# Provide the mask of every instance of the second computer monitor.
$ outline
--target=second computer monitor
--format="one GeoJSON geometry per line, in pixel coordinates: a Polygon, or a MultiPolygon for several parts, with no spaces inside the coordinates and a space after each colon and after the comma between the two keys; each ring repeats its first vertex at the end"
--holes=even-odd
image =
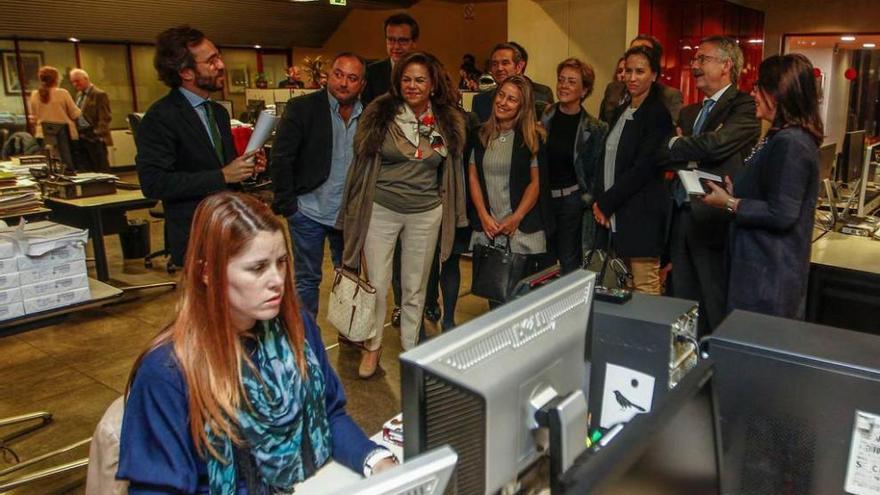
{"type": "Polygon", "coordinates": [[[478,495],[496,493],[542,455],[537,446],[543,441],[534,419],[535,409],[553,398],[579,394],[584,387],[585,377],[584,349],[595,281],[595,273],[578,270],[411,350],[400,356],[404,429],[404,455],[410,457],[448,443],[460,455],[456,478],[459,493],[478,495]]]}

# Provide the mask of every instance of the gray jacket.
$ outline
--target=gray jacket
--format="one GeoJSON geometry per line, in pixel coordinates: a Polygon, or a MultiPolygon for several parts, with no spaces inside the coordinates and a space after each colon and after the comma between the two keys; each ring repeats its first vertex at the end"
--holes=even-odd
{"type": "MultiPolygon", "coordinates": [[[[601,158],[606,137],[608,133],[608,124],[597,119],[582,108],[581,118],[576,134],[577,138],[574,150],[574,166],[580,188],[587,194],[591,194],[599,167],[599,162],[601,158]]],[[[552,119],[560,105],[556,103],[548,107],[541,119],[542,123],[548,134],[552,132],[551,125],[552,119]]]]}

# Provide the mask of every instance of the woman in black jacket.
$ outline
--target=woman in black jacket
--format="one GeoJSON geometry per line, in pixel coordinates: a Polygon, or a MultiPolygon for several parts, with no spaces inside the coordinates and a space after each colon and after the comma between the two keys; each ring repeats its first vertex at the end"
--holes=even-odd
{"type": "Polygon", "coordinates": [[[819,98],[812,65],[804,55],[790,54],[770,57],[759,66],[758,81],[752,93],[756,101],[756,116],[772,124],[766,138],[759,143],[732,184],[728,181],[728,191],[709,183],[712,192],[703,198],[704,203],[719,208],[725,208],[735,216],[731,226],[728,310],[740,309],[791,318],[803,319],[808,281],[813,221],[818,191],[818,150],[823,138],[823,124],[819,115],[819,98]]]}
{"type": "Polygon", "coordinates": [[[481,129],[468,168],[469,191],[474,207],[469,214],[474,233],[471,244],[487,244],[493,240],[503,245],[509,243],[512,252],[530,256],[529,266],[523,276],[535,271],[547,264],[547,238],[553,231],[553,219],[550,209],[547,167],[544,145],[545,133],[536,120],[531,84],[522,76],[512,76],[506,80],[497,91],[493,103],[493,113],[481,129]]]}
{"type": "Polygon", "coordinates": [[[657,155],[666,138],[673,132],[672,118],[659,96],[658,79],[660,72],[660,58],[650,49],[639,46],[628,50],[625,55],[625,80],[628,96],[624,104],[617,108],[611,123],[598,176],[593,213],[597,223],[605,227],[612,237],[613,250],[624,259],[633,278],[631,287],[637,291],[652,294],[661,294],[661,287],[659,274],[660,260],[665,241],[667,219],[671,205],[663,180],[663,171],[657,155]]]}

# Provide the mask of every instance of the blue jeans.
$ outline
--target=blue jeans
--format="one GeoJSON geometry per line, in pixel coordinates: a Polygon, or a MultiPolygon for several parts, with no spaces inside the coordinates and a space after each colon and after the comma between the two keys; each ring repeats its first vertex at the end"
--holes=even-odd
{"type": "Polygon", "coordinates": [[[317,318],[319,303],[319,286],[322,279],[322,272],[325,238],[329,241],[333,265],[337,267],[341,265],[343,246],[343,237],[341,231],[329,226],[324,225],[311,219],[298,211],[288,218],[288,223],[293,245],[293,260],[296,289],[302,306],[317,318]]]}

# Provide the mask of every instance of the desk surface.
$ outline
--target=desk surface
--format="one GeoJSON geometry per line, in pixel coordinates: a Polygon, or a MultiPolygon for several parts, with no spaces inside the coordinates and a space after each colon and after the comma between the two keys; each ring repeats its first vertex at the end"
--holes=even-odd
{"type": "Polygon", "coordinates": [[[51,210],[47,208],[43,207],[39,207],[29,211],[21,212],[10,213],[0,214],[0,219],[4,220],[12,218],[12,219],[24,217],[29,217],[37,215],[45,215],[51,212],[51,210]]]}
{"type": "Polygon", "coordinates": [[[862,237],[842,234],[837,232],[829,232],[812,244],[811,260],[813,264],[829,266],[880,275],[880,241],[862,237]]]}
{"type": "MultiPolygon", "coordinates": [[[[355,484],[364,479],[361,473],[357,473],[338,463],[332,460],[315,473],[314,476],[295,486],[295,493],[314,493],[318,494],[325,493],[337,493],[341,489],[355,484]]],[[[381,431],[370,438],[378,444],[386,447],[390,450],[403,462],[403,448],[389,443],[385,442],[381,431]]]]}
{"type": "Polygon", "coordinates": [[[28,323],[39,320],[58,316],[87,309],[101,306],[112,300],[121,297],[124,291],[99,281],[89,278],[89,284],[91,298],[83,302],[32,314],[24,315],[20,317],[0,322],[0,329],[28,323]]]}
{"type": "Polygon", "coordinates": [[[157,200],[152,200],[145,198],[141,190],[131,190],[119,189],[113,194],[103,195],[72,199],[66,199],[54,197],[46,198],[46,202],[73,207],[82,208],[90,208],[121,205],[126,203],[147,202],[152,201],[157,202],[157,200]]]}

